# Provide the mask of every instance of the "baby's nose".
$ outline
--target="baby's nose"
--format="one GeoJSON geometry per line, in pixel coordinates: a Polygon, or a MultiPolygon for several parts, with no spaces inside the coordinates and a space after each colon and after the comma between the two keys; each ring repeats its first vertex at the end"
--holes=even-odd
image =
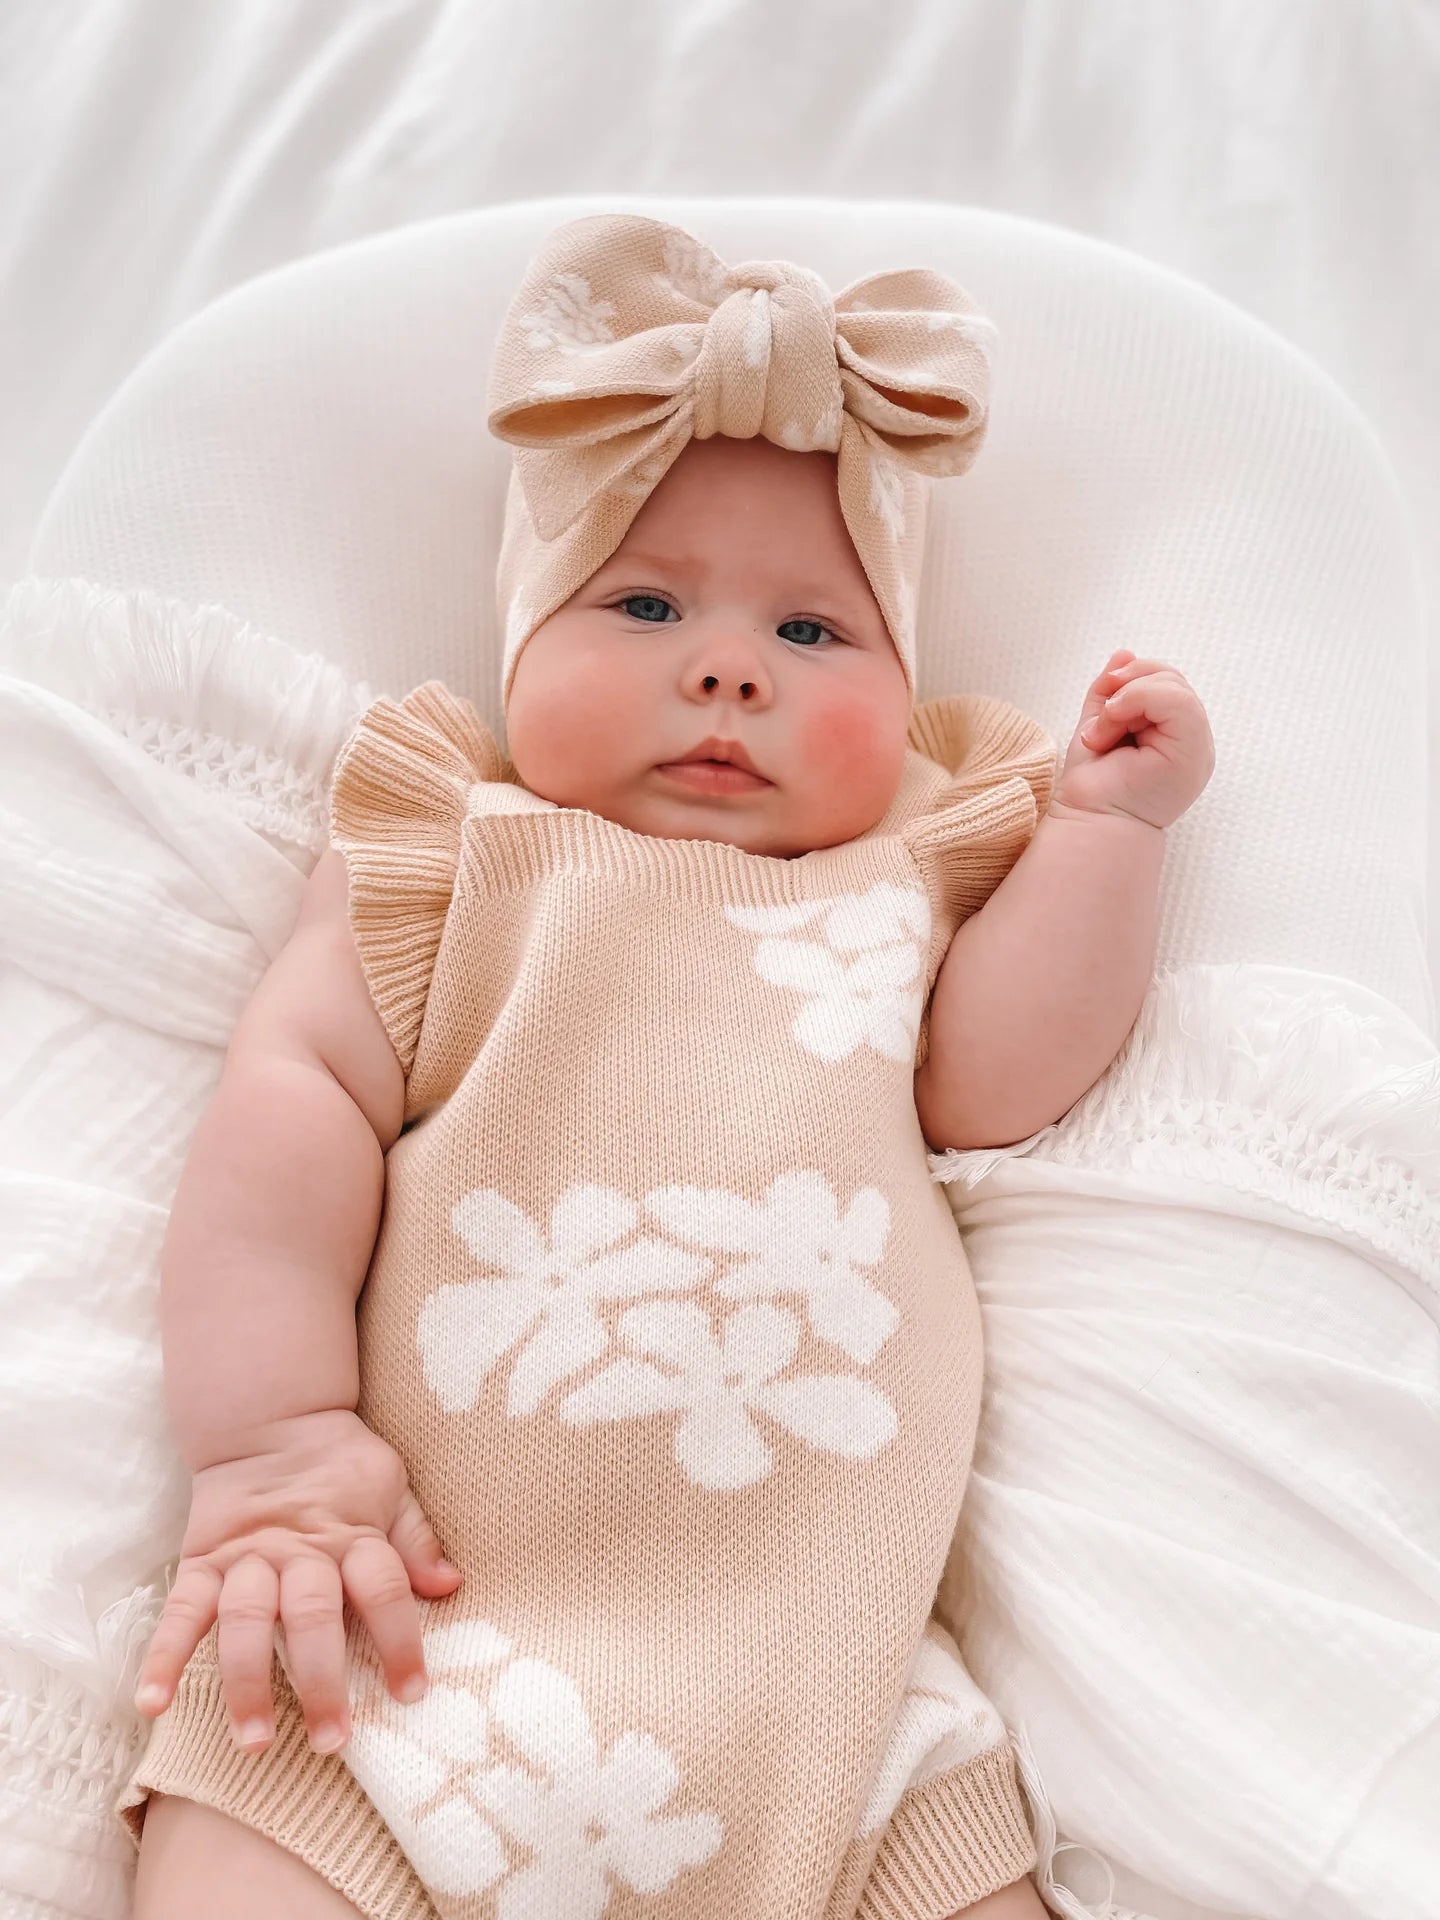
{"type": "MultiPolygon", "coordinates": [[[[753,680],[743,679],[731,682],[740,698],[746,699],[753,698],[758,688],[753,680]]],[[[702,688],[706,693],[716,691],[722,684],[722,678],[712,673],[703,675],[701,683],[702,688]]]]}

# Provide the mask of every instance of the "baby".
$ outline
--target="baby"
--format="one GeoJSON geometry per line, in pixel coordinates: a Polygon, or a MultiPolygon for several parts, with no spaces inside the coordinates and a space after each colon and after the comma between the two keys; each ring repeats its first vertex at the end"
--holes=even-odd
{"type": "Polygon", "coordinates": [[[517,447],[500,567],[507,753],[468,706],[434,684],[367,712],[335,769],[332,850],[316,865],[294,935],[248,1006],[178,1188],[162,1266],[167,1401],[194,1483],[178,1573],[144,1662],[137,1705],[161,1718],[131,1783],[134,1830],[149,1791],[135,1914],[226,1913],[519,1920],[909,1920],[1040,1915],[1034,1844],[1006,1727],[964,1672],[943,1579],[973,1451],[982,1376],[979,1309],[960,1238],[925,1151],[1016,1143],[1065,1114],[1119,1052],[1150,982],[1164,832],[1206,785],[1214,755],[1202,704],[1176,669],[1116,652],[1091,686],[1061,770],[1045,732],[1004,701],[967,695],[914,706],[914,614],[928,477],[963,472],[986,426],[988,325],[954,284],[921,269],[871,276],[838,295],[790,262],[725,263],[672,225],[606,215],[552,233],[527,272],[497,346],[490,426],[517,447]]]}

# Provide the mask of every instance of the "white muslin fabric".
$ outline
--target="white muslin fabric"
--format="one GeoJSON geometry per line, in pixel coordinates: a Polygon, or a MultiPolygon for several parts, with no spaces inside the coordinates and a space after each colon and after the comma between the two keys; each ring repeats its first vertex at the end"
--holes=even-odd
{"type": "MultiPolygon", "coordinates": [[[[1440,1113],[1440,1061],[1430,1040],[1390,1004],[1353,982],[1259,965],[1179,970],[1156,979],[1121,1058],[1061,1123],[1016,1150],[933,1156],[961,1227],[981,1300],[990,1390],[957,1542],[953,1595],[973,1676],[1011,1724],[1023,1724],[1065,1828],[1108,1858],[1124,1899],[1177,1920],[1233,1913],[1335,1920],[1433,1912],[1440,1848],[1429,1806],[1440,1783],[1440,1113]]],[[[1097,1891],[1093,1868],[1074,1868],[1076,1889],[1097,1891]]]]}

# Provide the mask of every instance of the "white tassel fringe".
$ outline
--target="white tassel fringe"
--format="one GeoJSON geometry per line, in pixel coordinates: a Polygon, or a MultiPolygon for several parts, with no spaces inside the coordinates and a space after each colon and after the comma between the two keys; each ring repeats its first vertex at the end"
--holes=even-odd
{"type": "Polygon", "coordinates": [[[0,605],[0,671],[57,692],[140,746],[149,756],[217,794],[277,845],[318,853],[326,843],[329,777],[335,756],[373,694],[320,655],[303,654],[217,605],[195,607],[144,589],[112,590],[87,581],[28,576],[14,583],[0,605]]]}

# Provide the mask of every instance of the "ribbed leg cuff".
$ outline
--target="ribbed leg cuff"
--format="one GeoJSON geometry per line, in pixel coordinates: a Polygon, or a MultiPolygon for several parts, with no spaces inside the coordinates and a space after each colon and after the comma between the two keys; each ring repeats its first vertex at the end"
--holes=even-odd
{"type": "Polygon", "coordinates": [[[1038,1854],[1024,1811],[1012,1750],[1007,1744],[906,1793],[892,1816],[857,1908],[857,1920],[942,1920],[1025,1876],[1036,1865],[1038,1854]]]}
{"type": "Polygon", "coordinates": [[[115,1803],[116,1812],[138,1846],[147,1791],[155,1790],[204,1803],[260,1832],[299,1857],[372,1920],[437,1920],[436,1910],[414,1870],[374,1806],[338,1755],[317,1755],[309,1745],[301,1709],[278,1668],[272,1670],[272,1693],[276,1700],[276,1737],[262,1754],[246,1754],[234,1745],[219,1670],[199,1663],[197,1650],[169,1709],[158,1719],[146,1748],[115,1803]]]}

